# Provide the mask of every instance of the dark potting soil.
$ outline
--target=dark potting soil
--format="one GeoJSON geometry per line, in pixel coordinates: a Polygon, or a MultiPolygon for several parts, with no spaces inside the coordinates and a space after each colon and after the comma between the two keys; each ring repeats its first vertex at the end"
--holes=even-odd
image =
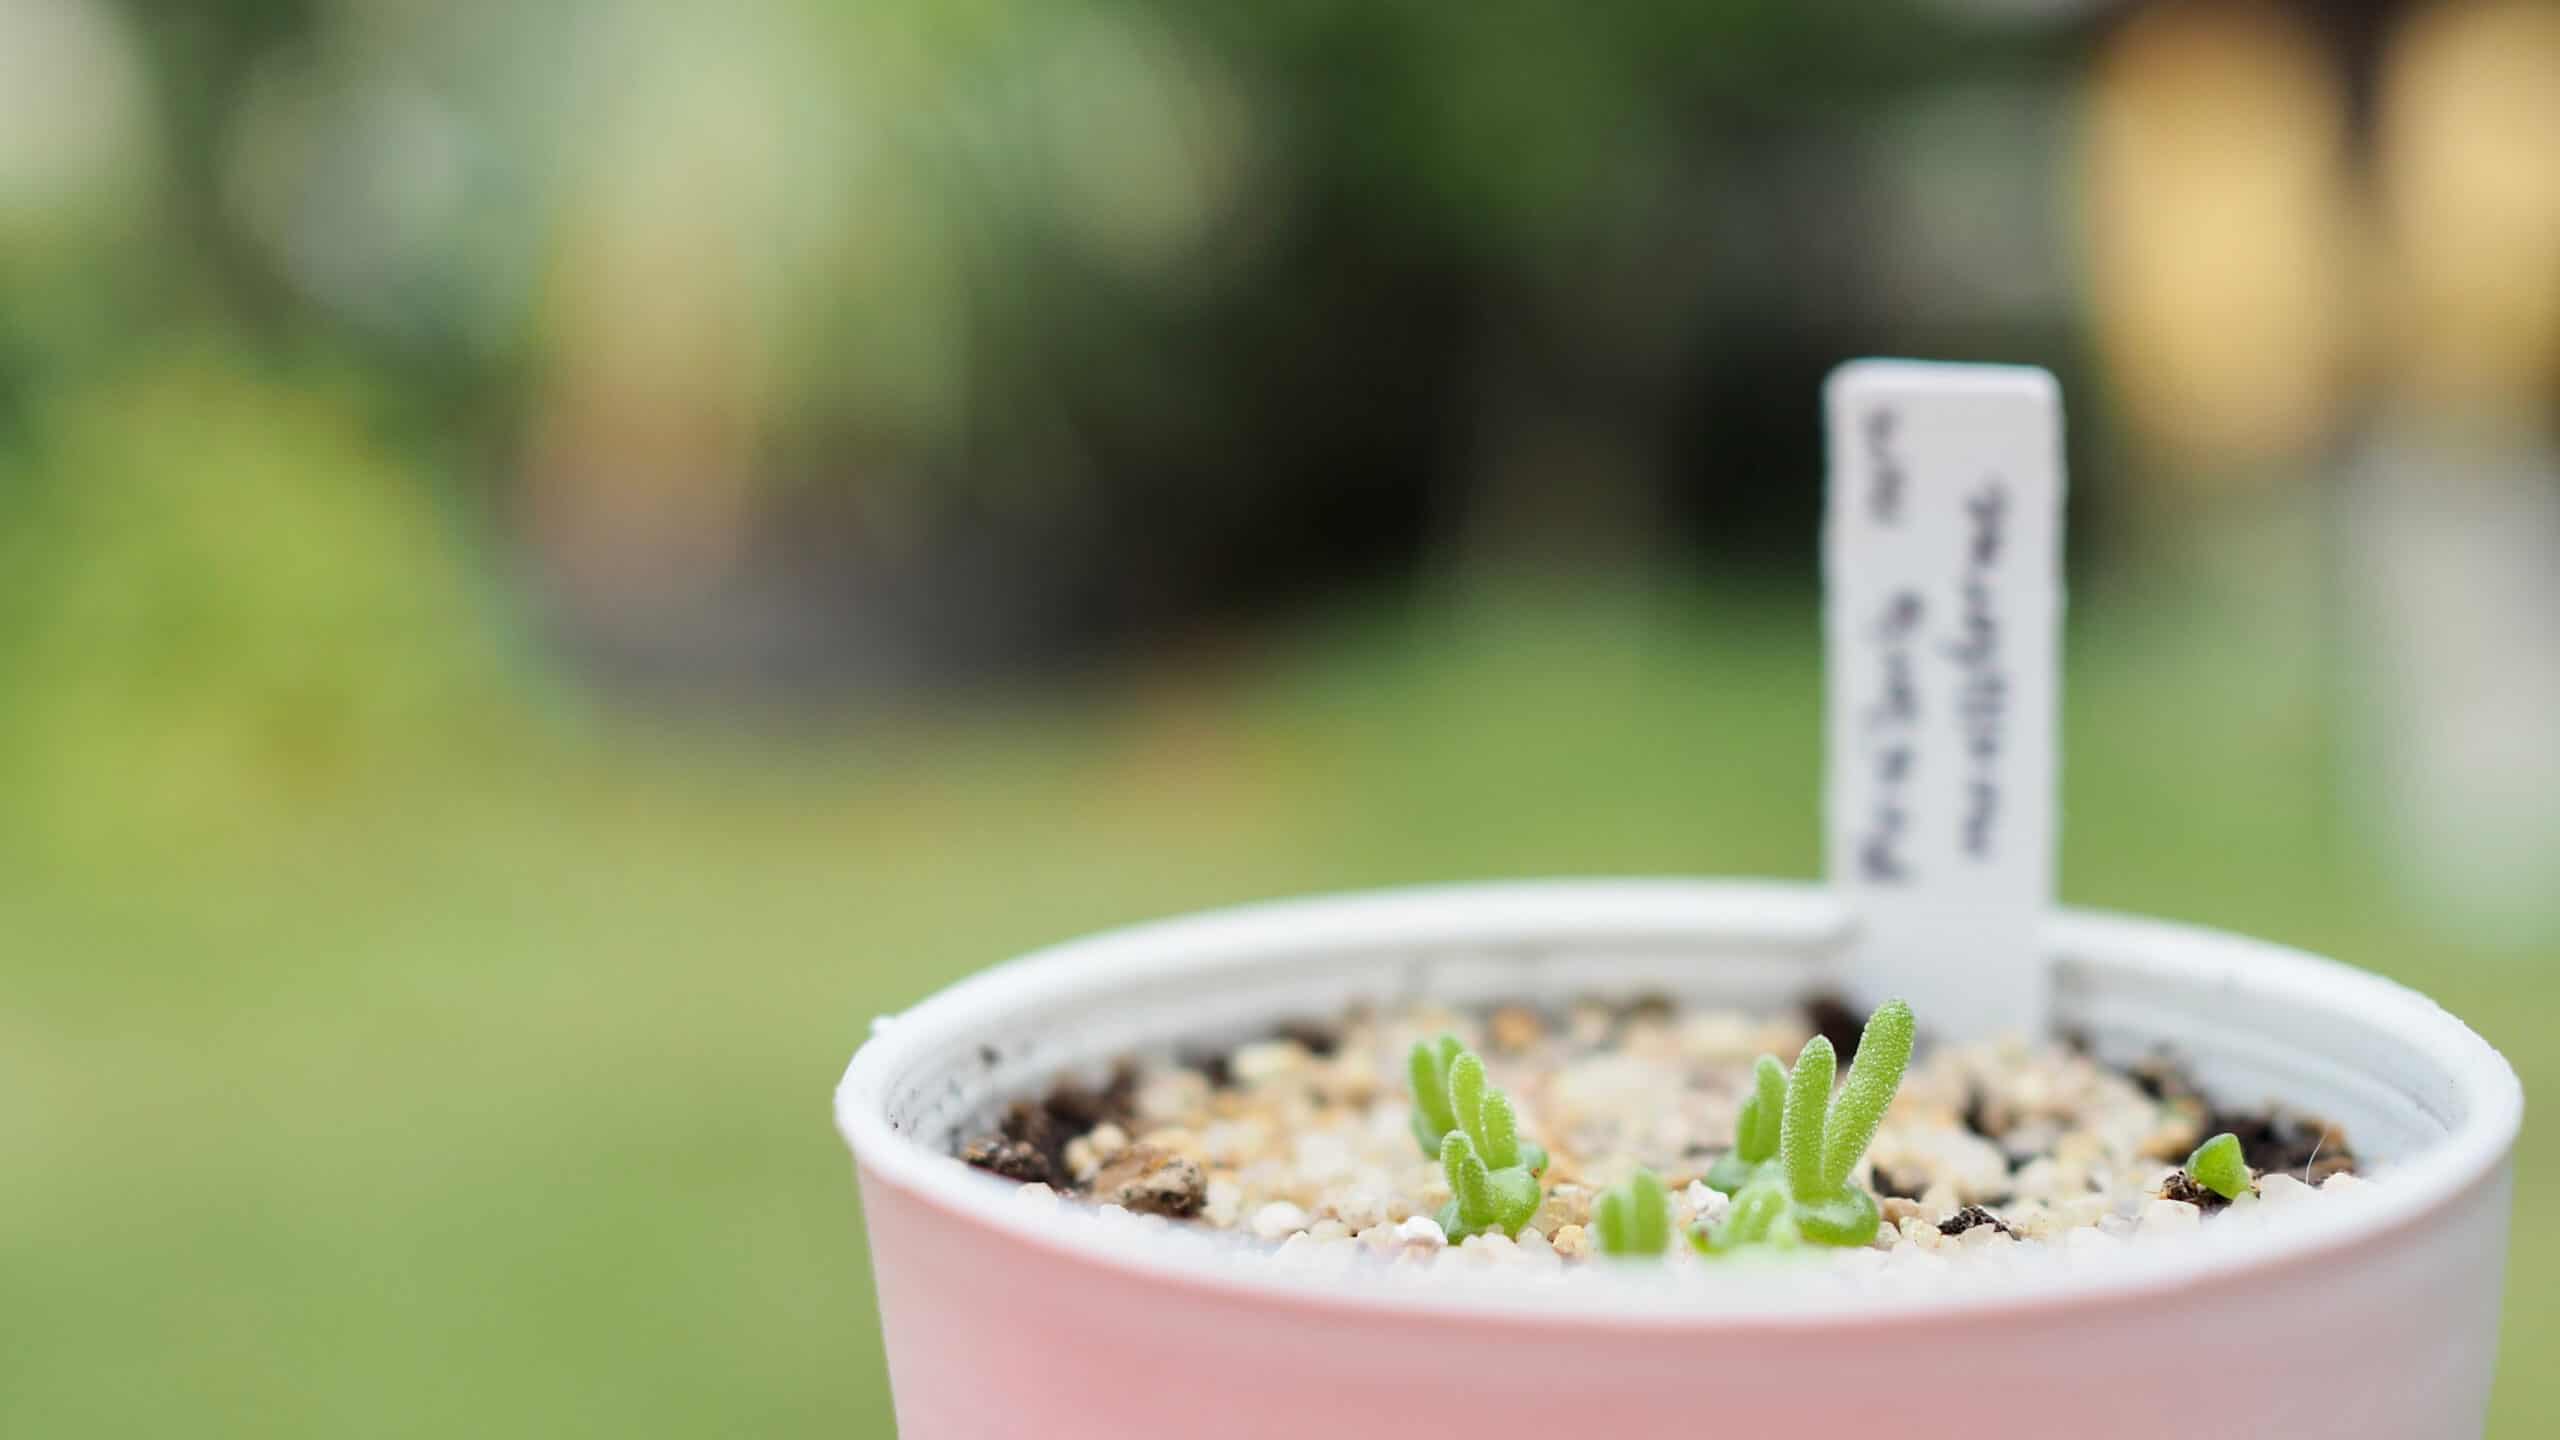
{"type": "Polygon", "coordinates": [[[1133,1114],[1138,1072],[1133,1062],[1116,1064],[1107,1083],[1098,1089],[1071,1080],[1058,1083],[1041,1101],[1019,1100],[1007,1105],[995,1133],[976,1136],[960,1150],[960,1160],[1015,1181],[1047,1183],[1062,1189],[1071,1182],[1062,1154],[1068,1144],[1106,1122],[1126,1122],[1133,1114]]]}
{"type": "Polygon", "coordinates": [[[2341,1128],[2310,1115],[2272,1105],[2230,1109],[2211,1103],[2176,1056],[2158,1052],[2129,1067],[2128,1073],[2149,1095],[2165,1104],[2188,1108],[2200,1114],[2201,1133],[2207,1137],[2226,1132],[2235,1135],[2250,1166],[2259,1173],[2284,1171],[2315,1186],[2333,1174],[2353,1172],[2358,1162],[2341,1128]]]}
{"type": "Polygon", "coordinates": [[[1803,1001],[1802,1006],[1807,1023],[1813,1031],[1829,1040],[1835,1050],[1839,1064],[1844,1067],[1853,1060],[1862,1034],[1866,1016],[1849,1002],[1846,997],[1834,991],[1819,991],[1803,1001]]]}
{"type": "Polygon", "coordinates": [[[1940,1223],[1938,1229],[1941,1235],[1958,1236],[1980,1226],[1991,1226],[2000,1233],[2015,1237],[2015,1232],[1993,1212],[1980,1205],[1967,1205],[1940,1223]]]}
{"type": "Polygon", "coordinates": [[[2161,1189],[2162,1198],[2191,1204],[2208,1213],[2224,1208],[2230,1203],[2225,1197],[2200,1183],[2182,1169],[2172,1173],[2161,1189]]]}
{"type": "Polygon", "coordinates": [[[1329,1022],[1300,1018],[1284,1022],[1275,1030],[1273,1038],[1295,1042],[1317,1058],[1329,1058],[1339,1050],[1342,1029],[1337,1025],[1329,1022]]]}

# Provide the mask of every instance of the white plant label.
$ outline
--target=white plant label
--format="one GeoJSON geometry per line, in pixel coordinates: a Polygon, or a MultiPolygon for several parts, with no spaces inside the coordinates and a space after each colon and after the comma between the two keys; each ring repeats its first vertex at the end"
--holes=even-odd
{"type": "Polygon", "coordinates": [[[2038,1033],[2046,1022],[2048,980],[2040,943],[2053,888],[2063,466],[2060,400],[2054,379],[2040,368],[1862,360],[1835,369],[1825,387],[1829,475],[1825,537],[1827,706],[1826,850],[1829,879],[1858,921],[1846,978],[1863,1004],[1901,993],[1942,1033],[1981,1037],[2006,1029],[2038,1033]]]}

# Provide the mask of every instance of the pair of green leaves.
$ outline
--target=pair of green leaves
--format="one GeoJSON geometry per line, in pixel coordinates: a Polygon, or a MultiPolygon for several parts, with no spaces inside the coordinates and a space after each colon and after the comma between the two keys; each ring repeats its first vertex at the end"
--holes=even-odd
{"type": "Polygon", "coordinates": [[[1848,1179],[1878,1130],[1909,1063],[1916,1027],[1908,1004],[1891,999],[1869,1017],[1848,1075],[1835,1097],[1836,1055],[1828,1039],[1818,1035],[1807,1042],[1791,1072],[1767,1055],[1755,1065],[1753,1092],[1740,1107],[1734,1148],[1709,1171],[1707,1184],[1734,1197],[1732,1208],[1712,1232],[1696,1238],[1701,1249],[1713,1255],[1756,1246],[1787,1247],[1802,1242],[1855,1247],[1873,1242],[1880,1220],[1876,1199],[1848,1179]]]}
{"type": "Polygon", "coordinates": [[[1453,1035],[1415,1045],[1408,1062],[1414,1103],[1411,1128],[1425,1154],[1439,1157],[1453,1197],[1436,1218],[1452,1243],[1483,1232],[1515,1235],[1534,1217],[1544,1196],[1539,1180],[1549,1160],[1541,1146],[1519,1139],[1516,1112],[1506,1094],[1488,1082],[1481,1058],[1465,1049],[1453,1035]]]}
{"type": "Polygon", "coordinates": [[[1668,1248],[1671,1232],[1669,1197],[1659,1179],[1648,1170],[1639,1170],[1627,1180],[1602,1192],[1592,1211],[1592,1230],[1601,1253],[1614,1257],[1636,1258],[1658,1256],[1668,1248]]]}

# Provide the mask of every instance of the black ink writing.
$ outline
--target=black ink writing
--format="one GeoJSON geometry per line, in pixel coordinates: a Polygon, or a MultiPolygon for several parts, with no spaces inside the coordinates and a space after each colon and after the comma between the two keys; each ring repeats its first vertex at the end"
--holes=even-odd
{"type": "Polygon", "coordinates": [[[1960,839],[1964,853],[1981,862],[1995,858],[2001,809],[2000,768],[2012,698],[2010,677],[2002,659],[2003,625],[1994,581],[2005,546],[2010,494],[1996,474],[1965,501],[1969,536],[1961,581],[1956,636],[1944,646],[1944,655],[1956,668],[1955,711],[1963,741],[1966,772],[1960,839]]]}
{"type": "Polygon", "coordinates": [[[1906,478],[1905,469],[1890,446],[1899,421],[1896,411],[1880,407],[1866,413],[1862,426],[1869,458],[1870,481],[1866,499],[1869,515],[1878,524],[1889,528],[1899,525],[1906,478]]]}
{"type": "Polygon", "coordinates": [[[1872,884],[1905,884],[1912,879],[1909,863],[1901,848],[1911,819],[1906,798],[1918,760],[1912,737],[1920,717],[1921,701],[1913,649],[1925,616],[1925,601],[1919,592],[1905,589],[1892,594],[1871,631],[1881,672],[1875,701],[1861,717],[1870,748],[1867,759],[1875,777],[1874,804],[1856,850],[1861,873],[1872,884]]]}

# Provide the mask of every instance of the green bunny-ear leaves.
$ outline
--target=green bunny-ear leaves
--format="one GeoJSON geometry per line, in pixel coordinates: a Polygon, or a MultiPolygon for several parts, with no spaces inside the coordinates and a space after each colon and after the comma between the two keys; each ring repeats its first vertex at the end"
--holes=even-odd
{"type": "Polygon", "coordinates": [[[1916,1025],[1908,1004],[1891,999],[1869,1018],[1845,1082],[1833,1097],[1836,1057],[1830,1042],[1819,1034],[1807,1042],[1791,1072],[1767,1055],[1756,1063],[1754,1092],[1740,1110],[1735,1148],[1710,1171],[1707,1183],[1734,1196],[1732,1208],[1712,1232],[1691,1237],[1705,1254],[1724,1254],[1747,1247],[1782,1247],[1804,1242],[1851,1247],[1872,1243],[1881,1220],[1873,1194],[1848,1182],[1888,1111],[1911,1057],[1916,1025]]]}
{"type": "Polygon", "coordinates": [[[1880,1006],[1867,1022],[1847,1076],[1831,1105],[1825,1131],[1819,1181],[1824,1190],[1835,1190],[1844,1186],[1877,1132],[1906,1071],[1915,1039],[1915,1018],[1908,1004],[1895,998],[1880,1006]]]}
{"type": "Polygon", "coordinates": [[[1743,1100],[1737,1116],[1735,1146],[1715,1162],[1704,1179],[1709,1187],[1730,1196],[1738,1193],[1757,1174],[1760,1167],[1775,1159],[1778,1151],[1788,1080],[1786,1068],[1773,1056],[1762,1055],[1755,1064],[1753,1092],[1743,1100]]]}
{"type": "Polygon", "coordinates": [[[1593,1211],[1593,1227],[1601,1253],[1615,1257],[1657,1257],[1668,1248],[1671,1230],[1669,1198],[1659,1179],[1649,1171],[1639,1170],[1629,1179],[1602,1192],[1593,1211]]]}
{"type": "Polygon", "coordinates": [[[1416,1042],[1408,1058],[1409,1080],[1414,1103],[1411,1128],[1426,1157],[1440,1155],[1442,1137],[1459,1126],[1450,1100],[1449,1069],[1464,1048],[1455,1036],[1444,1034],[1431,1041],[1416,1042]]]}
{"type": "Polygon", "coordinates": [[[1507,1095],[1488,1081],[1482,1059],[1446,1035],[1414,1046],[1408,1068],[1414,1088],[1413,1133],[1428,1153],[1439,1157],[1453,1197],[1437,1218],[1451,1242],[1481,1233],[1517,1234],[1535,1215],[1544,1197],[1539,1180],[1548,1162],[1544,1149],[1519,1139],[1517,1113],[1507,1095]]]}

